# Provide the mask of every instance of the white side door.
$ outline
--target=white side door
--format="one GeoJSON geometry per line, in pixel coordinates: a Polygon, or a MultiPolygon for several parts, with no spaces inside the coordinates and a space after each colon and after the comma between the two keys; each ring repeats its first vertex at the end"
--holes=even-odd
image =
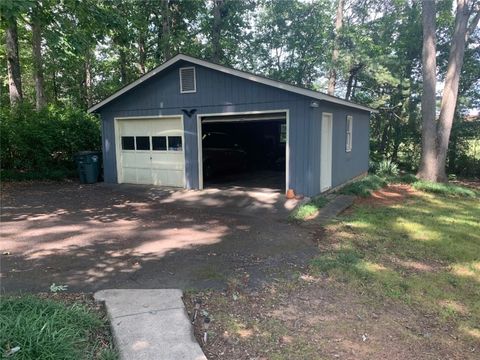
{"type": "Polygon", "coordinates": [[[320,191],[323,192],[331,188],[332,184],[332,148],[333,118],[332,114],[328,113],[322,113],[321,140],[321,150],[320,157],[321,161],[320,172],[320,191]]]}

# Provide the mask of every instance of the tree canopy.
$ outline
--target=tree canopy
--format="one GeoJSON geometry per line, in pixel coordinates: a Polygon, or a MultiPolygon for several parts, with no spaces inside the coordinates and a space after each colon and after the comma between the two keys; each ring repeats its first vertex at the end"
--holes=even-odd
{"type": "MultiPolygon", "coordinates": [[[[0,101],[3,107],[17,101],[29,102],[41,108],[47,104],[67,105],[85,109],[180,52],[317,90],[326,92],[333,73],[335,77],[334,95],[381,110],[372,120],[371,139],[373,158],[386,157],[410,167],[418,165],[421,132],[422,64],[422,3],[418,0],[284,0],[100,0],[8,0],[0,2],[1,25],[0,39],[4,45],[0,50],[0,101]]],[[[474,25],[467,40],[455,111],[456,122],[461,122],[472,110],[480,108],[480,30],[474,25]]],[[[454,34],[456,0],[436,0],[436,27],[437,81],[440,85],[445,81],[452,38],[454,34]]],[[[473,19],[477,13],[478,1],[470,0],[473,19]]]]}

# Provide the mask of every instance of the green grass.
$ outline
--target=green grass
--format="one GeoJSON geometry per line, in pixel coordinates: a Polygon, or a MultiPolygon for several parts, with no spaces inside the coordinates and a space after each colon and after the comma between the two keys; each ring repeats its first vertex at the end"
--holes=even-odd
{"type": "Polygon", "coordinates": [[[90,311],[84,306],[76,303],[68,305],[56,301],[43,299],[32,296],[24,296],[20,297],[2,297],[0,304],[0,336],[1,358],[5,358],[18,360],[22,359],[66,359],[117,359],[112,349],[100,349],[96,334],[107,326],[104,321],[99,318],[97,314],[90,311]],[[12,356],[4,356],[8,351],[17,346],[21,349],[12,356]]]}
{"type": "Polygon", "coordinates": [[[340,189],[339,193],[343,194],[354,195],[365,197],[370,195],[374,191],[379,189],[387,185],[387,181],[383,178],[376,175],[369,175],[361,179],[353,182],[347,185],[340,189]]]}
{"type": "Polygon", "coordinates": [[[454,196],[465,197],[471,197],[473,198],[477,196],[477,194],[474,190],[464,187],[446,183],[436,183],[422,180],[418,180],[411,185],[417,190],[438,194],[454,196]]]}
{"type": "Polygon", "coordinates": [[[291,220],[299,221],[303,221],[312,216],[320,209],[328,203],[327,199],[321,196],[313,197],[312,200],[295,208],[289,216],[291,220]]]}
{"type": "Polygon", "coordinates": [[[385,296],[416,305],[429,312],[434,311],[442,318],[456,322],[461,332],[471,336],[480,338],[480,301],[480,221],[480,203],[478,199],[470,197],[470,192],[449,189],[441,190],[441,194],[421,193],[407,200],[388,207],[359,206],[339,223],[329,225],[329,229],[335,233],[336,245],[311,262],[311,274],[324,274],[343,281],[352,282],[356,286],[367,289],[374,296],[385,296]],[[459,194],[468,194],[460,198],[459,194]]]}
{"type": "Polygon", "coordinates": [[[395,183],[410,184],[417,190],[441,195],[463,197],[474,197],[478,196],[478,192],[469,188],[448,183],[437,183],[421,180],[417,178],[412,174],[403,174],[405,175],[381,177],[376,175],[369,175],[359,180],[353,182],[340,189],[339,193],[355,195],[363,197],[369,196],[372,192],[385,186],[389,183],[395,183]]]}

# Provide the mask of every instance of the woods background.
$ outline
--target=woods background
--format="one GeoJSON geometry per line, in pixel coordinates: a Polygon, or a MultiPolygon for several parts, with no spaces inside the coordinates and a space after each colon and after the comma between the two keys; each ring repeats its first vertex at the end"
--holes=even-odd
{"type": "MultiPolygon", "coordinates": [[[[76,151],[100,147],[98,119],[85,114],[85,109],[152,69],[179,52],[324,92],[379,109],[371,121],[371,156],[373,163],[387,158],[406,171],[417,171],[421,154],[422,49],[422,2],[414,0],[321,0],[309,1],[287,0],[147,0],[138,1],[96,0],[5,0],[0,4],[1,22],[0,40],[5,46],[0,47],[1,156],[3,177],[61,177],[71,168],[71,155],[76,151]],[[9,81],[14,83],[17,94],[13,96],[9,81]]],[[[480,123],[478,113],[480,106],[480,31],[475,25],[467,41],[447,159],[447,173],[465,176],[480,176],[480,123]]],[[[442,92],[455,22],[455,1],[439,0],[436,4],[436,47],[437,91],[442,92]]],[[[436,98],[439,112],[440,92],[436,98]]]]}

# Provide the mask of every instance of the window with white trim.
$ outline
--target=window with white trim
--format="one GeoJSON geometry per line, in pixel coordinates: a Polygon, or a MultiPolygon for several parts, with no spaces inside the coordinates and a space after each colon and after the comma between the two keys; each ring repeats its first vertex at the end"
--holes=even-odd
{"type": "Polygon", "coordinates": [[[349,115],[346,118],[346,152],[351,152],[352,148],[352,141],[353,121],[353,116],[349,115]]]}
{"type": "Polygon", "coordinates": [[[196,78],[195,67],[185,67],[179,69],[180,87],[180,92],[183,93],[192,93],[196,92],[196,78]]]}

